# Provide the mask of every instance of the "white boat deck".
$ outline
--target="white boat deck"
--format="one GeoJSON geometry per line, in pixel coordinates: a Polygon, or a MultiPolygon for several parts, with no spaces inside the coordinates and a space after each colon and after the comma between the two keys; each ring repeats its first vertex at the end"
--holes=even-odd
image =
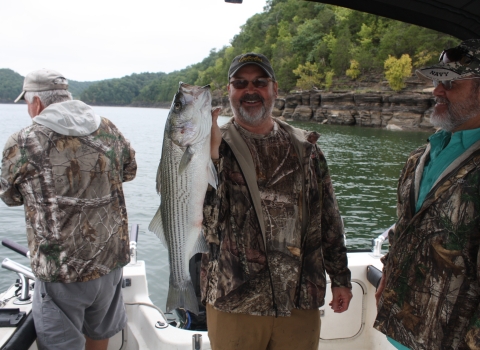
{"type": "MultiPolygon", "coordinates": [[[[369,253],[348,253],[349,266],[352,273],[353,297],[348,311],[335,315],[328,305],[331,299],[331,290],[327,287],[326,305],[322,307],[322,323],[320,344],[319,349],[342,350],[350,349],[361,350],[383,350],[396,349],[387,341],[385,336],[372,327],[376,313],[376,308],[374,295],[375,289],[367,280],[366,274],[367,266],[372,265],[380,269],[383,268],[380,260],[369,253]]],[[[110,339],[108,350],[192,350],[192,335],[197,334],[202,334],[202,350],[211,349],[207,332],[192,331],[180,329],[169,325],[156,306],[152,305],[149,295],[144,261],[139,261],[135,264],[131,264],[124,267],[124,276],[128,285],[122,290],[129,322],[126,329],[110,339]]],[[[15,329],[2,327],[0,331],[0,344],[2,344],[11,336],[15,329]]],[[[32,304],[20,305],[14,305],[15,297],[8,301],[4,308],[18,308],[22,311],[29,311],[32,304]]],[[[12,296],[14,292],[14,286],[0,296],[0,301],[8,295],[12,296]]],[[[37,349],[35,343],[29,348],[33,350],[37,349]]]]}
{"type": "MultiPolygon", "coordinates": [[[[348,253],[349,265],[352,273],[353,297],[349,310],[344,313],[338,314],[333,313],[328,304],[331,299],[331,292],[327,287],[326,305],[320,309],[323,310],[321,336],[319,349],[332,349],[381,350],[396,349],[387,341],[385,336],[372,327],[376,313],[376,308],[374,295],[375,289],[366,279],[366,267],[370,264],[382,270],[381,261],[369,253],[348,253]]],[[[160,312],[153,308],[143,305],[126,305],[129,321],[129,329],[124,340],[127,346],[123,349],[157,349],[182,350],[192,349],[192,335],[201,333],[203,341],[202,350],[211,349],[207,332],[190,331],[168,326],[162,329],[154,328],[158,321],[166,323],[160,312]]],[[[124,277],[131,279],[131,287],[124,288],[124,299],[126,303],[151,303],[148,293],[148,286],[145,278],[144,263],[140,261],[135,265],[130,265],[124,268],[124,277]]],[[[109,350],[119,349],[121,340],[117,334],[116,339],[112,339],[109,350]]]]}

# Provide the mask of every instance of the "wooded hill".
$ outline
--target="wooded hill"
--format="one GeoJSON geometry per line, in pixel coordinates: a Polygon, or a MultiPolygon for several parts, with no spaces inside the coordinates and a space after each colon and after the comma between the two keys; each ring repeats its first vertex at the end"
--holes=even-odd
{"type": "MultiPolygon", "coordinates": [[[[240,33],[234,36],[229,45],[219,50],[213,49],[203,61],[170,73],[144,73],[92,83],[79,95],[80,99],[92,105],[134,105],[153,106],[170,102],[178,87],[179,81],[197,85],[210,85],[221,94],[226,94],[227,72],[231,61],[236,55],[247,52],[259,52],[269,57],[275,70],[280,89],[284,92],[299,88],[308,89],[315,87],[321,89],[330,89],[333,80],[341,81],[343,85],[332,84],[341,89],[352,89],[355,81],[361,81],[374,75],[383,77],[387,60],[394,58],[409,58],[408,73],[417,67],[437,62],[439,54],[443,49],[457,45],[461,41],[447,35],[424,28],[344,8],[319,3],[294,0],[268,0],[263,12],[252,16],[241,28],[240,33]]],[[[21,87],[14,78],[9,79],[14,85],[7,87],[0,76],[0,100],[4,98],[4,89],[13,90],[16,96],[21,87]]]]}
{"type": "MultiPolygon", "coordinates": [[[[0,69],[0,103],[12,103],[20,94],[22,90],[24,79],[24,77],[10,69],[5,69],[0,69]]],[[[91,85],[97,82],[81,82],[69,80],[69,90],[74,98],[79,99],[82,92],[91,85]]]]}
{"type": "Polygon", "coordinates": [[[18,96],[21,93],[23,84],[24,77],[10,69],[0,69],[0,103],[12,103],[18,96]]]}

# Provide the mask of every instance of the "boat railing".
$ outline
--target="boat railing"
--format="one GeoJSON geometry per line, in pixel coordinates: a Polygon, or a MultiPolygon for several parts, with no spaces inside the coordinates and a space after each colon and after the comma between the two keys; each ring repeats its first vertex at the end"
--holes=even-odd
{"type": "Polygon", "coordinates": [[[372,240],[372,250],[373,256],[378,257],[379,257],[383,255],[382,250],[382,246],[384,242],[388,241],[388,235],[390,230],[394,229],[395,225],[394,223],[393,225],[386,230],[380,235],[376,238],[372,240]]]}
{"type": "Polygon", "coordinates": [[[135,265],[137,262],[137,245],[139,229],[139,225],[137,224],[132,224],[130,234],[130,264],[135,265]]]}
{"type": "MultiPolygon", "coordinates": [[[[5,258],[3,261],[1,267],[11,271],[16,272],[19,278],[21,286],[21,290],[20,295],[18,298],[18,303],[27,303],[31,302],[29,293],[30,285],[29,280],[35,281],[35,277],[31,269],[32,268],[27,267],[8,258],[5,258]]],[[[28,258],[30,257],[29,249],[21,245],[14,241],[7,239],[2,239],[2,245],[28,258]]]]}
{"type": "Polygon", "coordinates": [[[30,285],[29,280],[35,281],[35,277],[30,268],[16,262],[8,258],[5,258],[2,263],[1,266],[6,269],[11,271],[16,272],[20,280],[21,286],[21,291],[19,299],[18,297],[19,302],[30,302],[30,292],[29,294],[30,285]]]}

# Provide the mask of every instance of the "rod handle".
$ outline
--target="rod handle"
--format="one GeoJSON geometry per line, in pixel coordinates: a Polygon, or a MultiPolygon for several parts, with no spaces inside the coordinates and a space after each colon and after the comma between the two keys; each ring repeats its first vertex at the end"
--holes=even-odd
{"type": "Polygon", "coordinates": [[[30,257],[30,254],[29,249],[23,246],[12,240],[5,238],[3,239],[2,240],[2,245],[26,257],[30,257]]]}

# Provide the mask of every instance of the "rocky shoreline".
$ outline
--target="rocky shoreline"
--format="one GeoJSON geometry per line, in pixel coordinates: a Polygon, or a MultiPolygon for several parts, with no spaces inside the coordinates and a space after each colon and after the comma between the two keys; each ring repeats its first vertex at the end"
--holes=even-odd
{"type": "MultiPolygon", "coordinates": [[[[431,132],[435,130],[430,121],[430,116],[435,102],[432,94],[433,88],[431,82],[421,80],[414,74],[405,80],[405,88],[399,92],[392,91],[382,74],[368,74],[354,82],[345,77],[334,80],[331,91],[318,90],[304,91],[297,91],[281,94],[276,100],[273,115],[287,120],[302,121],[326,124],[384,128],[394,130],[419,131],[431,132]]],[[[222,115],[233,115],[227,96],[220,97],[214,93],[213,105],[223,107],[222,115]]]]}
{"type": "MultiPolygon", "coordinates": [[[[406,91],[401,93],[385,92],[374,92],[362,93],[342,91],[328,92],[314,90],[287,94],[286,96],[276,99],[275,106],[272,114],[277,117],[282,117],[286,120],[313,122],[325,124],[344,125],[367,127],[377,127],[395,130],[422,131],[433,131],[434,127],[430,123],[430,115],[435,103],[431,92],[415,91],[406,91]]],[[[213,105],[222,107],[221,115],[232,115],[228,97],[214,98],[213,105]]]]}

